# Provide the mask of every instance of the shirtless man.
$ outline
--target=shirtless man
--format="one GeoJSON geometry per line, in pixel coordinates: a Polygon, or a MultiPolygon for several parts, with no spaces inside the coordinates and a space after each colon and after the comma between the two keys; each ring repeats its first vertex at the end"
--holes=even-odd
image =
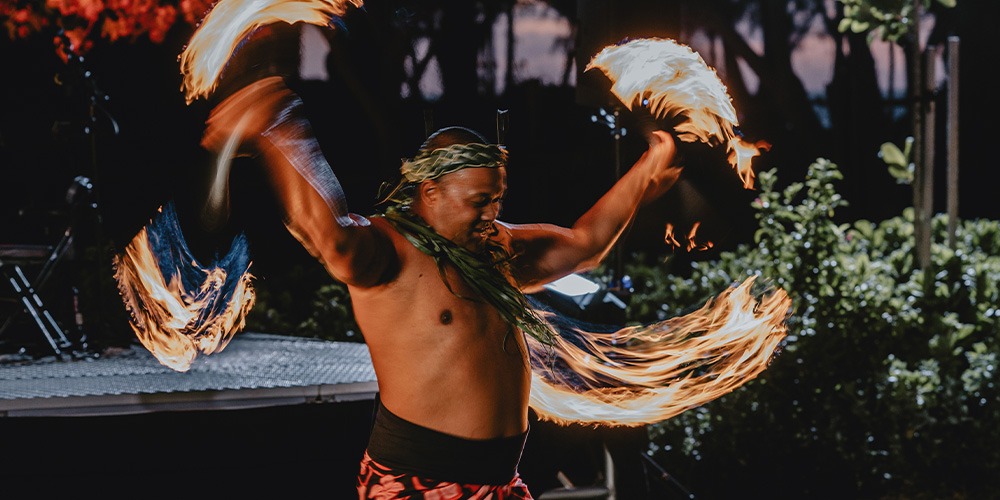
{"type": "Polygon", "coordinates": [[[359,498],[532,498],[516,471],[527,433],[531,369],[525,337],[532,318],[499,306],[496,299],[482,292],[481,277],[496,278],[516,294],[539,291],[543,285],[571,273],[594,269],[608,253],[641,206],[668,191],[682,171],[673,164],[676,146],[670,133],[653,132],[648,150],[597,203],[568,228],[549,224],[511,224],[497,220],[506,188],[506,150],[468,129],[453,126],[434,133],[402,169],[403,179],[387,199],[385,213],[370,218],[350,213],[343,193],[300,111],[301,101],[277,78],[266,78],[239,91],[215,108],[202,143],[210,150],[221,151],[226,137],[237,132],[245,146],[261,156],[284,211],[286,227],[334,278],[348,286],[357,322],[370,350],[380,392],[380,405],[371,439],[361,465],[358,484],[359,498]],[[455,263],[464,257],[483,264],[478,275],[455,263]]]}

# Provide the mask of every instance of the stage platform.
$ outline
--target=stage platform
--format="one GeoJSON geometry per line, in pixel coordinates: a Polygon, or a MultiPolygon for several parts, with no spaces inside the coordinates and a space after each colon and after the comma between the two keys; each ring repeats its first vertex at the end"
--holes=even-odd
{"type": "MultiPolygon", "coordinates": [[[[56,495],[75,496],[89,488],[104,498],[133,498],[139,492],[166,487],[195,498],[257,496],[263,491],[278,491],[291,498],[356,498],[355,485],[359,462],[366,448],[376,407],[377,385],[367,345],[243,331],[220,353],[196,357],[188,372],[177,372],[163,365],[140,344],[96,356],[31,358],[0,354],[0,450],[0,480],[56,495]],[[215,481],[186,483],[175,479],[199,476],[212,477],[215,481]]],[[[642,470],[633,442],[645,436],[644,428],[596,429],[581,425],[562,426],[539,420],[531,414],[531,429],[518,470],[539,498],[603,498],[599,496],[564,496],[557,474],[564,471],[585,492],[601,480],[607,449],[623,467],[615,473],[622,499],[631,484],[643,484],[629,477],[642,470]]]]}
{"type": "Polygon", "coordinates": [[[377,385],[367,346],[362,343],[337,342],[243,331],[237,335],[222,352],[210,355],[198,355],[187,372],[177,372],[159,363],[151,353],[138,343],[130,348],[97,356],[83,356],[68,360],[54,358],[0,361],[0,417],[75,416],[123,415],[167,411],[243,409],[314,403],[373,400],[377,392],[377,385]]]}

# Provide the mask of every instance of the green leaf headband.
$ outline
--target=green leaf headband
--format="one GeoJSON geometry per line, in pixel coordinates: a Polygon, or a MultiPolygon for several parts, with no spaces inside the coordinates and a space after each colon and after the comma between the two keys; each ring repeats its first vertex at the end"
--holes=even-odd
{"type": "Polygon", "coordinates": [[[507,151],[503,146],[479,143],[468,144],[455,144],[429,151],[425,150],[420,150],[413,159],[405,161],[401,167],[401,172],[406,182],[418,183],[428,179],[434,179],[449,173],[466,168],[474,168],[479,167],[494,168],[507,166],[507,151]]]}

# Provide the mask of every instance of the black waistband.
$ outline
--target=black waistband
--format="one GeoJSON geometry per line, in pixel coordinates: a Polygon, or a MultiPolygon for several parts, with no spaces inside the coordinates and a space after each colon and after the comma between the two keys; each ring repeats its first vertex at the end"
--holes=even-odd
{"type": "Polygon", "coordinates": [[[430,479],[468,484],[499,485],[506,484],[514,478],[528,432],[516,436],[481,440],[470,440],[439,432],[413,423],[391,413],[379,403],[374,425],[367,450],[370,457],[381,464],[401,472],[408,472],[430,479]]]}

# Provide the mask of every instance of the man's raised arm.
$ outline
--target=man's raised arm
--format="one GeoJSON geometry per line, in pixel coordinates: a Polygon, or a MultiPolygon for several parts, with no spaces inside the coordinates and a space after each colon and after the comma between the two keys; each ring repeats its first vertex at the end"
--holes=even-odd
{"type": "MultiPolygon", "coordinates": [[[[322,152],[309,123],[302,111],[302,102],[278,77],[261,79],[234,94],[213,109],[201,144],[221,158],[216,168],[223,169],[216,177],[216,184],[228,183],[228,159],[246,149],[259,154],[273,190],[282,208],[285,226],[310,254],[321,262],[332,277],[346,284],[369,287],[385,277],[385,271],[396,266],[395,250],[387,236],[366,218],[349,212],[345,193],[322,152]]],[[[228,212],[226,196],[210,197],[206,205],[206,217],[214,211],[228,212]]]]}
{"type": "Polygon", "coordinates": [[[546,224],[508,225],[514,250],[516,255],[512,268],[514,275],[525,292],[535,291],[544,284],[571,273],[593,269],[603,260],[634,218],[638,208],[652,201],[670,189],[678,179],[683,168],[673,165],[677,153],[674,138],[667,132],[655,131],[650,135],[650,147],[625,174],[586,212],[569,229],[546,224]]]}

